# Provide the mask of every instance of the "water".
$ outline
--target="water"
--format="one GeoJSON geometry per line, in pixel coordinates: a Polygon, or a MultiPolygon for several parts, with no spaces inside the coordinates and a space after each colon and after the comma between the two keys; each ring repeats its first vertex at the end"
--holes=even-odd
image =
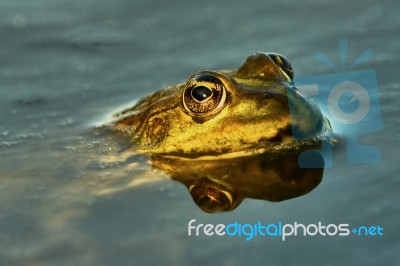
{"type": "Polygon", "coordinates": [[[276,3],[235,1],[228,3],[173,1],[166,3],[159,1],[15,1],[3,0],[0,7],[0,260],[2,265],[58,265],[207,264],[240,265],[244,263],[282,265],[292,264],[349,265],[400,265],[399,255],[398,165],[399,101],[397,71],[400,52],[398,6],[396,1],[365,1],[361,4],[355,1],[318,2],[310,1],[294,4],[287,0],[276,3]],[[107,120],[112,112],[161,87],[181,82],[198,69],[237,68],[247,56],[259,50],[283,53],[294,65],[295,77],[336,72],[314,59],[319,50],[340,67],[340,59],[337,41],[342,38],[349,39],[347,63],[354,62],[365,49],[371,48],[374,56],[356,69],[376,69],[383,125],[383,131],[361,135],[360,141],[378,147],[382,154],[382,163],[369,165],[347,165],[343,155],[336,155],[334,167],[325,171],[321,184],[307,195],[279,203],[247,199],[233,212],[210,215],[201,211],[193,202],[186,188],[180,183],[169,180],[165,174],[150,170],[146,157],[137,156],[122,160],[127,147],[116,138],[93,128],[94,124],[107,120]],[[346,223],[354,225],[379,225],[384,227],[384,237],[294,237],[284,242],[276,238],[257,237],[247,242],[244,237],[187,237],[187,224],[192,218],[199,223],[263,222],[346,223]]]}

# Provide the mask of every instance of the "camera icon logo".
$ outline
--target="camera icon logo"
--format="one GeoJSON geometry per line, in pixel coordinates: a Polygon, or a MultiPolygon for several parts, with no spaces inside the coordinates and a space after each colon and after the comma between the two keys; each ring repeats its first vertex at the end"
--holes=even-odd
{"type": "Polygon", "coordinates": [[[369,95],[365,88],[359,84],[354,82],[349,81],[345,81],[335,86],[331,91],[328,96],[328,100],[327,104],[328,110],[335,120],[343,124],[355,124],[363,120],[368,113],[370,106],[370,100],[369,95]],[[357,107],[353,106],[357,105],[357,107]]]}
{"type": "MultiPolygon", "coordinates": [[[[375,146],[362,144],[357,143],[359,136],[366,133],[379,131],[382,129],[382,125],[377,86],[376,71],[373,69],[353,70],[353,68],[359,65],[372,56],[372,51],[368,49],[351,65],[349,71],[345,71],[345,63],[348,40],[340,38],[339,43],[342,66],[342,70],[338,70],[337,66],[333,62],[320,52],[316,53],[316,59],[321,62],[336,70],[335,73],[303,77],[296,78],[294,82],[301,92],[318,103],[322,113],[330,120],[334,133],[340,135],[347,139],[347,164],[366,163],[379,163],[381,160],[381,153],[375,146]]],[[[326,167],[332,167],[332,144],[327,140],[322,146],[321,152],[324,157],[326,167]]],[[[299,161],[301,167],[301,161],[299,161]]]]}

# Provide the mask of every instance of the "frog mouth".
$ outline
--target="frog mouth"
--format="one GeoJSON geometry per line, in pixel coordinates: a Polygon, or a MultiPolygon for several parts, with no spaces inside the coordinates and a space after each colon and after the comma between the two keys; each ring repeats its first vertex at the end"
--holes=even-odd
{"type": "MultiPolygon", "coordinates": [[[[327,142],[331,143],[336,141],[332,136],[332,129],[328,119],[324,117],[323,129],[316,135],[310,138],[304,139],[296,139],[290,138],[290,140],[285,140],[286,134],[281,134],[274,139],[274,141],[261,139],[258,143],[244,147],[243,150],[235,151],[230,151],[229,149],[203,153],[186,153],[177,151],[162,153],[157,152],[153,154],[166,158],[177,159],[184,161],[190,161],[197,160],[201,161],[214,160],[231,159],[235,158],[253,156],[261,154],[280,155],[300,154],[303,151],[320,149],[323,142],[327,142]]],[[[141,153],[152,153],[150,150],[137,150],[141,153]]]]}
{"type": "Polygon", "coordinates": [[[197,160],[201,161],[218,160],[231,159],[243,157],[249,157],[258,155],[263,154],[268,154],[273,156],[278,155],[300,154],[301,152],[320,148],[322,141],[331,141],[326,139],[326,137],[320,136],[307,140],[302,140],[291,143],[284,144],[247,150],[230,152],[226,153],[218,154],[185,154],[176,152],[172,153],[159,153],[155,155],[169,159],[177,159],[183,161],[190,161],[197,160]]]}

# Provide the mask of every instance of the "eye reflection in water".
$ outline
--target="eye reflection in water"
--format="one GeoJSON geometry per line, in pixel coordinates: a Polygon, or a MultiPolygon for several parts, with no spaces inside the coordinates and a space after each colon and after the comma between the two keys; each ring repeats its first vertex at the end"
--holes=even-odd
{"type": "Polygon", "coordinates": [[[319,152],[315,151],[307,151],[307,159],[319,168],[300,168],[298,165],[299,154],[272,154],[266,153],[253,156],[241,157],[229,159],[211,160],[201,160],[156,156],[152,156],[152,164],[155,169],[161,170],[171,177],[172,179],[181,183],[187,187],[195,203],[204,211],[209,213],[234,210],[245,198],[259,199],[269,201],[277,202],[301,196],[313,190],[322,180],[324,163],[323,158],[319,152]]]}

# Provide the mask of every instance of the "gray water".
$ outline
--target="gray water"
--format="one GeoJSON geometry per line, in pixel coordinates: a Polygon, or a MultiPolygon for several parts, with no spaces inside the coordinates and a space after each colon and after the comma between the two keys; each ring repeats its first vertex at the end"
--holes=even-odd
{"type": "Polygon", "coordinates": [[[304,1],[300,2],[234,1],[216,3],[212,1],[99,1],[87,0],[52,1],[48,0],[28,1],[2,0],[0,7],[0,265],[165,265],[202,264],[235,265],[251,264],[295,265],[400,265],[398,223],[400,219],[398,190],[399,182],[398,146],[399,126],[399,84],[398,77],[400,46],[400,9],[397,1],[304,1]],[[356,68],[376,70],[383,130],[362,135],[359,141],[377,147],[383,157],[379,164],[350,165],[342,156],[336,156],[334,166],[326,170],[321,184],[310,193],[298,198],[278,203],[247,199],[235,211],[218,214],[205,214],[194,204],[186,188],[159,172],[150,170],[146,157],[135,157],[128,162],[121,159],[126,148],[113,136],[100,133],[93,126],[108,120],[113,112],[154,90],[183,81],[195,71],[206,69],[237,68],[249,54],[259,51],[274,51],[285,55],[293,65],[296,77],[339,72],[314,59],[319,50],[340,66],[338,39],[349,39],[347,63],[354,62],[362,52],[370,47],[374,56],[356,68]],[[198,223],[255,223],[259,222],[346,223],[356,226],[379,225],[384,228],[384,236],[314,237],[293,237],[283,242],[279,238],[258,236],[247,242],[244,237],[187,236],[187,226],[190,219],[196,219],[198,223]]]}

